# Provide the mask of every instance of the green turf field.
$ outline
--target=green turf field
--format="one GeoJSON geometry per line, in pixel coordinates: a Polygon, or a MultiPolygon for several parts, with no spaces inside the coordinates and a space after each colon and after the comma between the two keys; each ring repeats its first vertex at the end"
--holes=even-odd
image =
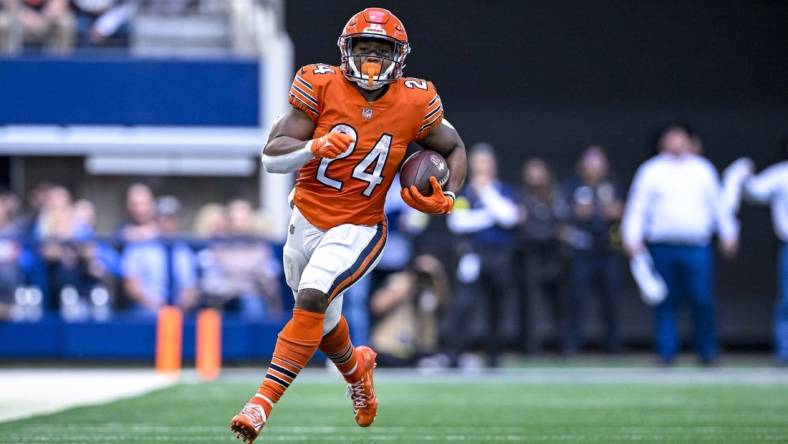
{"type": "MultiPolygon", "coordinates": [[[[437,383],[377,382],[381,405],[377,421],[370,429],[356,427],[342,384],[304,381],[294,384],[275,411],[259,442],[350,443],[487,443],[491,442],[632,443],[717,443],[788,442],[788,387],[781,385],[557,384],[493,383],[487,384],[471,383],[437,383]]],[[[90,443],[234,442],[227,425],[231,417],[254,390],[256,381],[245,383],[182,384],[140,397],[99,406],[75,408],[61,413],[0,424],[0,443],[26,442],[90,443]]],[[[51,396],[57,396],[57,382],[53,381],[51,396]]]]}

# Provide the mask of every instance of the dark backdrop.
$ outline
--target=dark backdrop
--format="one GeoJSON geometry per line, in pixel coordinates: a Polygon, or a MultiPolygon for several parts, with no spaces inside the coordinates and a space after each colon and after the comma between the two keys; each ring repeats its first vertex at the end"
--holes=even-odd
{"type": "MultiPolygon", "coordinates": [[[[391,10],[404,21],[413,48],[406,74],[433,80],[440,91],[448,116],[469,144],[482,139],[493,143],[500,154],[502,177],[516,182],[521,162],[532,155],[546,158],[563,178],[573,173],[575,158],[587,144],[601,144],[609,151],[613,168],[625,181],[629,181],[638,165],[652,153],[648,144],[651,132],[659,123],[673,117],[686,118],[699,130],[706,154],[720,170],[737,157],[747,154],[761,168],[775,160],[778,141],[788,130],[788,2],[776,0],[726,1],[590,1],[572,0],[546,1],[485,0],[427,1],[380,1],[374,4],[391,10]]],[[[774,239],[767,209],[747,207],[742,212],[742,254],[733,262],[719,262],[720,328],[727,343],[768,343],[775,286],[774,239]]],[[[371,5],[368,1],[335,1],[287,0],[287,29],[295,43],[297,65],[319,62],[338,64],[336,40],[346,20],[355,12],[371,5]]],[[[650,329],[647,311],[632,296],[624,302],[624,321],[631,334],[646,333],[650,329]]]]}

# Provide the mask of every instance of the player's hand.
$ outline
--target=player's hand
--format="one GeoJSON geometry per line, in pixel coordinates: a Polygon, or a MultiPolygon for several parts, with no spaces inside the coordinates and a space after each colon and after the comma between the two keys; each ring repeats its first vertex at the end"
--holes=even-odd
{"type": "Polygon", "coordinates": [[[453,207],[455,199],[452,193],[443,191],[435,176],[430,176],[430,182],[432,189],[432,194],[428,196],[422,195],[415,186],[401,189],[401,194],[402,200],[411,207],[425,213],[432,214],[448,214],[453,207]]]}
{"type": "Polygon", "coordinates": [[[326,158],[331,159],[335,158],[348,149],[348,148],[354,141],[351,135],[337,131],[333,131],[319,138],[309,141],[311,151],[316,158],[326,158]]]}

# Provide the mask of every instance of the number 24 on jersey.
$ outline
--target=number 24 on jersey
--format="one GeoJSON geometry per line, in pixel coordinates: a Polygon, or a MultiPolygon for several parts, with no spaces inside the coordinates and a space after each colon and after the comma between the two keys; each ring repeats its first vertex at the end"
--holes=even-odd
{"type": "MultiPolygon", "coordinates": [[[[369,185],[362,191],[362,195],[366,197],[370,197],[376,187],[382,183],[383,179],[382,175],[389,152],[392,140],[392,136],[384,133],[377,141],[373,148],[369,152],[354,168],[352,172],[352,178],[365,182],[369,185]]],[[[329,177],[328,170],[331,163],[349,156],[354,152],[358,138],[358,134],[354,128],[348,125],[342,124],[337,124],[329,131],[339,131],[351,135],[354,140],[346,151],[333,159],[323,158],[319,166],[316,177],[318,181],[328,186],[337,190],[341,190],[344,185],[342,181],[329,177]]]]}

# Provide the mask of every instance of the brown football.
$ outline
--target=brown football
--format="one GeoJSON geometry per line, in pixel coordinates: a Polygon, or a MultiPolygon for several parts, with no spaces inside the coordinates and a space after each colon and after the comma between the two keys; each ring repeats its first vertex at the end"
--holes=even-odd
{"type": "Polygon", "coordinates": [[[430,176],[435,176],[441,186],[444,186],[448,181],[450,173],[447,163],[442,155],[432,150],[421,150],[408,157],[403,164],[400,171],[400,183],[403,188],[409,187],[414,184],[421,194],[427,196],[432,194],[432,188],[429,181],[430,176]]]}

